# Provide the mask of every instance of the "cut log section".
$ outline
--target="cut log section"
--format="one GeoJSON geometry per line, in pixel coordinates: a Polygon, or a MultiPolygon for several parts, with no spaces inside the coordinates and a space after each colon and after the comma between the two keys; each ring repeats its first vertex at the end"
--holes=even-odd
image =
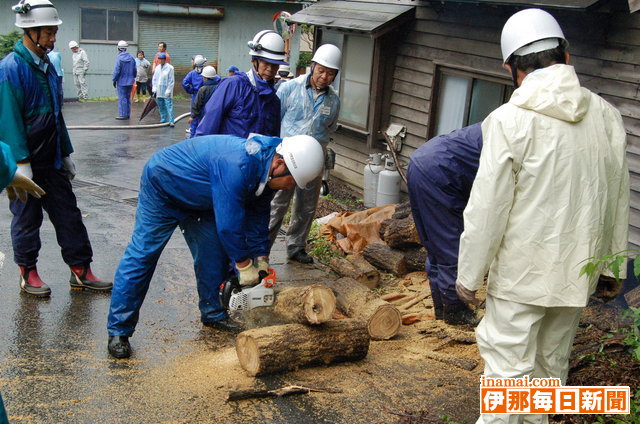
{"type": "Polygon", "coordinates": [[[381,230],[384,228],[384,232],[380,234],[385,243],[391,247],[399,248],[420,247],[421,243],[413,218],[410,216],[402,219],[395,219],[385,220],[381,230]]]}
{"type": "Polygon", "coordinates": [[[640,286],[639,286],[625,294],[624,297],[628,305],[631,307],[637,308],[640,307],[640,286]]]}
{"type": "Polygon", "coordinates": [[[377,287],[380,277],[378,269],[365,260],[361,255],[349,255],[345,258],[333,258],[330,263],[331,269],[342,277],[347,277],[352,278],[370,289],[377,287]]]}
{"type": "Polygon", "coordinates": [[[336,307],[336,299],[332,290],[322,285],[313,285],[302,287],[293,287],[285,289],[278,294],[274,308],[274,312],[282,316],[289,322],[307,324],[319,324],[331,320],[334,314],[336,307]]]}
{"type": "Polygon", "coordinates": [[[240,333],[236,340],[236,350],[240,364],[251,376],[265,375],[288,370],[294,370],[300,367],[315,364],[328,364],[336,362],[360,360],[367,356],[370,340],[364,321],[352,319],[332,320],[319,326],[308,326],[300,324],[291,324],[253,329],[240,333]]]}
{"type": "Polygon", "coordinates": [[[402,252],[392,249],[388,246],[381,244],[369,244],[364,248],[363,253],[364,258],[370,263],[380,269],[383,269],[396,275],[401,276],[407,273],[406,259],[402,252]]]}
{"type": "Polygon", "coordinates": [[[394,213],[392,216],[393,219],[402,219],[412,215],[410,201],[406,201],[397,205],[394,213]]]}
{"type": "Polygon", "coordinates": [[[386,340],[395,336],[398,332],[402,324],[401,319],[401,315],[397,308],[379,297],[356,281],[350,278],[342,278],[335,281],[326,282],[327,286],[333,289],[336,295],[338,305],[349,317],[359,319],[365,321],[368,332],[372,339],[379,340],[386,340]]]}
{"type": "Polygon", "coordinates": [[[423,246],[418,248],[414,248],[406,249],[404,252],[407,270],[410,271],[425,271],[425,264],[427,257],[427,251],[423,246]]]}

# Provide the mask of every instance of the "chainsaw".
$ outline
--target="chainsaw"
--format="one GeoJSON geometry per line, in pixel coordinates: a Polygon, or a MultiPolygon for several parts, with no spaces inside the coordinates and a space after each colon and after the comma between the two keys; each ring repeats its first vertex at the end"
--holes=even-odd
{"type": "Polygon", "coordinates": [[[276,281],[276,274],[274,269],[269,268],[268,272],[262,271],[259,272],[259,283],[253,286],[240,286],[237,276],[233,276],[226,280],[220,287],[220,302],[223,307],[230,311],[246,311],[257,307],[270,306],[274,303],[274,291],[273,286],[276,281]]]}

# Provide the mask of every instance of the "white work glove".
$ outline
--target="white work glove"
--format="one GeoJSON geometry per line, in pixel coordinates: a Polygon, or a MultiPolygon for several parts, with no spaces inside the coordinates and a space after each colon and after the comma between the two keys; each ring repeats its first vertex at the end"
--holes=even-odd
{"type": "Polygon", "coordinates": [[[458,282],[456,282],[455,289],[456,287],[456,292],[459,298],[465,303],[470,304],[477,305],[478,301],[476,298],[476,290],[472,291],[468,289],[458,282]]]}
{"type": "Polygon", "coordinates": [[[171,98],[171,94],[172,94],[170,90],[167,90],[165,93],[165,97],[169,98],[170,96],[171,98]]]}
{"type": "Polygon", "coordinates": [[[258,272],[263,271],[268,273],[269,263],[269,257],[267,256],[260,256],[255,259],[255,266],[258,272]]]}
{"type": "Polygon", "coordinates": [[[66,172],[67,176],[70,181],[73,180],[76,174],[76,168],[74,163],[70,156],[66,156],[62,158],[62,163],[63,167],[66,172]]]}
{"type": "Polygon", "coordinates": [[[31,166],[25,163],[25,165],[19,166],[12,180],[6,189],[9,199],[13,201],[19,198],[22,202],[26,202],[28,198],[29,193],[36,198],[41,198],[41,196],[45,194],[44,190],[40,187],[30,178],[26,176],[24,171],[31,171],[31,166]],[[28,169],[23,169],[26,164],[28,169]]]}
{"type": "Polygon", "coordinates": [[[249,260],[249,264],[244,267],[239,267],[236,263],[236,269],[238,272],[238,278],[240,286],[249,286],[254,285],[259,281],[258,269],[253,266],[253,261],[249,260]]]}

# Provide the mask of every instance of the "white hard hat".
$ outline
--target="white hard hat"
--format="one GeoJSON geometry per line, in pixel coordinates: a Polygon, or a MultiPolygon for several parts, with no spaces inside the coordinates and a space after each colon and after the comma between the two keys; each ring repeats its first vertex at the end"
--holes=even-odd
{"type": "Polygon", "coordinates": [[[68,43],[70,49],[74,48],[78,48],[79,46],[79,44],[75,41],[73,40],[69,42],[69,45],[68,43]]]}
{"type": "Polygon", "coordinates": [[[508,19],[503,28],[501,38],[501,46],[503,59],[503,63],[507,63],[508,59],[514,54],[521,56],[546,50],[552,49],[561,44],[566,48],[568,43],[558,23],[552,15],[543,10],[535,8],[530,8],[517,12],[508,19]]]}
{"type": "Polygon", "coordinates": [[[12,7],[12,11],[16,14],[15,26],[22,28],[30,28],[48,26],[57,26],[63,23],[62,22],[58,14],[57,10],[49,0],[23,0],[12,7]]]}
{"type": "Polygon", "coordinates": [[[253,57],[257,57],[270,63],[282,65],[288,65],[285,61],[285,43],[282,37],[274,31],[270,30],[264,30],[257,33],[252,40],[248,42],[248,46],[250,49],[249,54],[253,57]]]}
{"type": "Polygon", "coordinates": [[[323,150],[319,142],[313,137],[306,135],[295,135],[297,136],[285,137],[280,145],[276,148],[276,153],[282,155],[289,171],[295,180],[297,185],[302,189],[306,188],[308,184],[319,176],[322,172],[325,160],[323,150]]]}
{"type": "Polygon", "coordinates": [[[278,72],[285,72],[289,73],[290,71],[290,66],[288,65],[280,65],[278,69],[278,72]]]}
{"type": "Polygon", "coordinates": [[[337,46],[330,44],[324,44],[319,47],[316,51],[312,59],[312,61],[328,68],[340,70],[341,65],[342,55],[340,50],[337,46]]]}
{"type": "Polygon", "coordinates": [[[207,62],[207,60],[204,56],[200,55],[196,55],[194,58],[194,64],[196,67],[200,67],[204,66],[207,62]]]}
{"type": "Polygon", "coordinates": [[[216,69],[212,66],[209,65],[204,67],[202,73],[200,74],[204,77],[212,79],[217,75],[216,69]]]}
{"type": "Polygon", "coordinates": [[[117,45],[118,49],[125,49],[129,46],[127,42],[123,40],[120,40],[117,45]]]}

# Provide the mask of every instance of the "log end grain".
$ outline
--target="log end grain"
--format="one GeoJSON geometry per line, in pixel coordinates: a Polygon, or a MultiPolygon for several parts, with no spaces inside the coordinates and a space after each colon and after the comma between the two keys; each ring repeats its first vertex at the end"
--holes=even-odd
{"type": "Polygon", "coordinates": [[[238,336],[236,340],[236,351],[240,363],[250,376],[256,376],[260,371],[260,356],[258,347],[256,341],[251,337],[241,333],[238,336]]]}
{"type": "Polygon", "coordinates": [[[396,307],[390,304],[380,305],[370,318],[367,324],[369,333],[372,339],[377,340],[387,340],[392,338],[398,333],[402,323],[402,316],[396,307]]]}
{"type": "Polygon", "coordinates": [[[310,324],[320,324],[328,321],[332,319],[334,315],[336,307],[336,299],[332,290],[325,286],[321,285],[314,285],[309,287],[304,300],[304,308],[305,314],[310,324]]]}

